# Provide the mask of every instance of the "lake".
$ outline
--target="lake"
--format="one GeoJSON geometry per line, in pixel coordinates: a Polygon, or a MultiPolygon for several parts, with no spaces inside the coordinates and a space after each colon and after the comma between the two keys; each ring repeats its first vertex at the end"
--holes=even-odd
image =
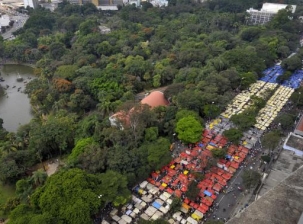
{"type": "Polygon", "coordinates": [[[27,82],[34,78],[33,72],[33,68],[28,66],[22,65],[9,64],[1,66],[0,70],[1,72],[1,77],[5,80],[0,83],[1,86],[0,91],[0,118],[4,120],[3,126],[6,130],[12,132],[16,132],[19,126],[25,124],[29,123],[33,116],[31,109],[30,100],[27,95],[23,93],[25,86],[27,82]],[[16,81],[19,76],[24,80],[21,81],[16,81]]]}

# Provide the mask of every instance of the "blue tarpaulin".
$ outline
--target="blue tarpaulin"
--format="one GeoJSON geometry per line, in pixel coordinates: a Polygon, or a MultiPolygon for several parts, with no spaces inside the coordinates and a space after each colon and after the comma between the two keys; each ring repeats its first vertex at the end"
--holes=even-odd
{"type": "Polygon", "coordinates": [[[214,146],[216,147],[217,145],[215,143],[211,142],[210,141],[209,145],[214,146]]]}
{"type": "Polygon", "coordinates": [[[204,194],[208,196],[211,196],[212,195],[209,191],[205,190],[204,189],[204,194]]]}
{"type": "Polygon", "coordinates": [[[267,69],[262,72],[264,75],[260,80],[265,82],[276,83],[277,83],[277,77],[283,74],[284,72],[284,71],[280,65],[274,65],[276,66],[267,69]]]}
{"type": "Polygon", "coordinates": [[[303,79],[303,70],[297,70],[296,72],[292,74],[292,75],[289,79],[284,81],[282,84],[284,86],[285,86],[295,89],[299,88],[301,83],[303,79]]]}
{"type": "Polygon", "coordinates": [[[152,206],[158,209],[162,206],[158,203],[156,202],[155,202],[153,202],[152,206]]]}

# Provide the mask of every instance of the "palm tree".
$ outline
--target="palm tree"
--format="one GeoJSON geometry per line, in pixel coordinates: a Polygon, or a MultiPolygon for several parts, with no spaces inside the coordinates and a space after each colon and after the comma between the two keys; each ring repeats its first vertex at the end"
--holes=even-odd
{"type": "Polygon", "coordinates": [[[47,178],[47,174],[44,170],[40,169],[38,170],[33,172],[31,179],[33,182],[35,186],[39,186],[43,184],[46,180],[47,178]]]}

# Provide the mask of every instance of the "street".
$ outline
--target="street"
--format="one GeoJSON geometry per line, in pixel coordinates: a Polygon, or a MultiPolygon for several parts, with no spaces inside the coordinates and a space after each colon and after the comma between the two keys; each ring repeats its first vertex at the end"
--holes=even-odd
{"type": "Polygon", "coordinates": [[[1,33],[1,34],[5,41],[6,40],[10,40],[15,38],[12,33],[21,28],[22,28],[29,17],[25,14],[19,14],[13,15],[10,17],[12,21],[13,19],[14,21],[13,27],[9,28],[5,33],[1,33]]]}
{"type": "Polygon", "coordinates": [[[249,169],[256,170],[260,167],[260,157],[262,153],[259,151],[255,156],[249,155],[246,160],[246,165],[239,168],[236,172],[233,177],[230,181],[228,186],[223,190],[227,193],[220,193],[214,203],[213,211],[208,214],[205,220],[211,219],[224,221],[230,219],[235,213],[244,208],[249,201],[252,196],[253,190],[245,190],[243,184],[242,175],[244,171],[249,169]],[[238,189],[240,186],[241,190],[238,189]]]}

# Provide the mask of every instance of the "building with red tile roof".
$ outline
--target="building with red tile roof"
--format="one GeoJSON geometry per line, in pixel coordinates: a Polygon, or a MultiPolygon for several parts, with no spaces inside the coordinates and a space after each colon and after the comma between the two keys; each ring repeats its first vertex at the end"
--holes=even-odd
{"type": "MultiPolygon", "coordinates": [[[[153,108],[160,106],[168,106],[169,104],[168,100],[165,97],[163,92],[157,91],[153,91],[144,98],[142,99],[140,103],[143,104],[149,105],[152,109],[153,108]]],[[[109,117],[110,122],[112,126],[116,126],[121,128],[122,129],[123,129],[123,125],[127,124],[129,120],[129,113],[134,109],[132,108],[127,115],[124,111],[124,113],[120,111],[116,113],[109,117]]]]}

